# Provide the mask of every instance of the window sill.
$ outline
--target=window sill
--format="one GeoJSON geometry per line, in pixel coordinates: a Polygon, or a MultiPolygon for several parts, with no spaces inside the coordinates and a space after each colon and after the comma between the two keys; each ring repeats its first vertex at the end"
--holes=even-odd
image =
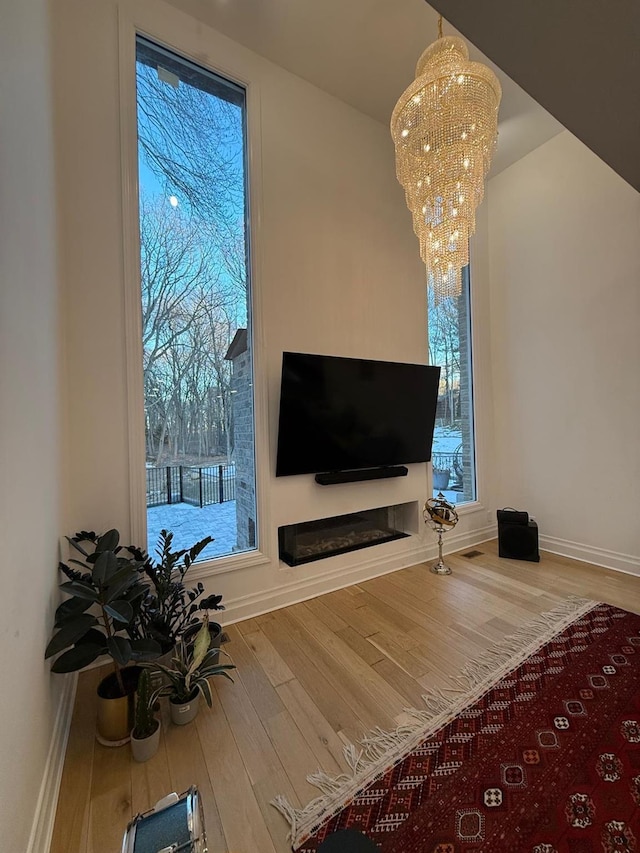
{"type": "Polygon", "coordinates": [[[477,500],[468,502],[457,504],[455,506],[458,516],[462,516],[475,513],[481,512],[485,510],[484,504],[477,500]]]}
{"type": "Polygon", "coordinates": [[[266,564],[270,562],[270,558],[265,554],[256,549],[252,551],[239,553],[203,561],[192,566],[189,572],[189,579],[195,581],[218,575],[266,564]]]}

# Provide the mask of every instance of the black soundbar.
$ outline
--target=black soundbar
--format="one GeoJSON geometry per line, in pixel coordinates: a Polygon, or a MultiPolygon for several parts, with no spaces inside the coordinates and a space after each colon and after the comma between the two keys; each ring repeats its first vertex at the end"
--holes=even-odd
{"type": "Polygon", "coordinates": [[[389,466],[375,468],[348,470],[319,473],[315,475],[315,481],[321,485],[329,485],[353,482],[406,476],[409,469],[405,466],[389,466]]]}

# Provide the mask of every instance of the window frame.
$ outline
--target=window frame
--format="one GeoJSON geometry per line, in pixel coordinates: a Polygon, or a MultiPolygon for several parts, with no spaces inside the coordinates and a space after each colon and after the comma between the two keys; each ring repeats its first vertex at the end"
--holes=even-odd
{"type": "Polygon", "coordinates": [[[216,32],[170,7],[143,0],[118,4],[120,140],[121,158],[125,323],[130,527],[131,541],[147,543],[144,404],[142,360],[138,166],[136,63],[136,37],[140,36],[244,88],[246,93],[245,109],[246,145],[245,151],[249,297],[248,312],[248,329],[251,335],[254,403],[254,438],[257,526],[257,549],[205,560],[193,566],[189,576],[195,580],[272,561],[268,497],[268,432],[262,300],[258,283],[261,264],[260,213],[262,208],[260,98],[259,86],[250,77],[235,53],[216,32]],[[216,62],[211,60],[215,50],[216,62]]]}
{"type": "MultiPolygon", "coordinates": [[[[473,424],[473,450],[475,474],[475,499],[455,505],[459,517],[486,511],[484,496],[484,485],[486,481],[485,462],[486,458],[485,447],[485,409],[480,402],[487,397],[484,379],[485,374],[489,367],[488,353],[478,344],[481,321],[476,281],[481,275],[481,253],[478,249],[477,238],[470,240],[469,253],[469,318],[471,346],[470,351],[471,400],[473,424]]],[[[428,467],[427,492],[430,498],[433,494],[433,467],[431,462],[428,467]]],[[[486,521],[491,525],[491,512],[487,510],[486,521]]],[[[427,311],[427,325],[429,320],[427,311]]]]}

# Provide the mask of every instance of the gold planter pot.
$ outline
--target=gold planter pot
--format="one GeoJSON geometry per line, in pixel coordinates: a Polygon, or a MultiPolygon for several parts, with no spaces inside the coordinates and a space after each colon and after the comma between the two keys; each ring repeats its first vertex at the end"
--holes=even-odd
{"type": "Polygon", "coordinates": [[[129,742],[134,720],[135,693],[140,672],[140,667],[125,667],[121,672],[126,692],[124,696],[119,695],[117,679],[114,673],[110,674],[101,681],[97,689],[98,697],[98,704],[96,738],[103,746],[114,747],[123,745],[129,742]]]}

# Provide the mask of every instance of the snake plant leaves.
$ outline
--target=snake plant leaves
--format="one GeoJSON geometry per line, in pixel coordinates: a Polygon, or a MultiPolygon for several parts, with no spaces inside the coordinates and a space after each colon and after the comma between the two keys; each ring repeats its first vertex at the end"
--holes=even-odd
{"type": "Polygon", "coordinates": [[[209,708],[213,707],[212,706],[212,697],[211,688],[206,678],[200,678],[197,682],[197,686],[200,692],[203,696],[209,708]]]}
{"type": "Polygon", "coordinates": [[[67,648],[72,645],[86,633],[91,628],[98,623],[96,617],[90,614],[83,613],[63,626],[52,638],[47,646],[45,653],[45,659],[50,657],[67,648]]]}
{"type": "Polygon", "coordinates": [[[56,659],[52,666],[52,672],[59,673],[66,673],[76,671],[90,664],[105,652],[105,647],[96,644],[86,643],[74,647],[65,652],[56,659]]]}

